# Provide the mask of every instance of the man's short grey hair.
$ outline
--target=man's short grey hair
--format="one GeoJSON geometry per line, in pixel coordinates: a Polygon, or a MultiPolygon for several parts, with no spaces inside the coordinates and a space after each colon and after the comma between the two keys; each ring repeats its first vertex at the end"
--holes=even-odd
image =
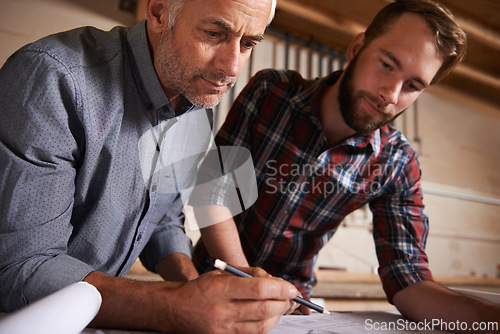
{"type": "Polygon", "coordinates": [[[269,19],[268,20],[267,25],[271,24],[271,23],[274,18],[276,10],[277,0],[272,0],[272,7],[269,19]]]}
{"type": "MultiPolygon", "coordinates": [[[[166,0],[168,6],[169,12],[169,20],[168,27],[172,30],[175,26],[178,16],[185,3],[190,0],[166,0]]],[[[272,21],[275,15],[276,10],[277,0],[272,0],[272,9],[267,24],[269,25],[272,21]]]]}

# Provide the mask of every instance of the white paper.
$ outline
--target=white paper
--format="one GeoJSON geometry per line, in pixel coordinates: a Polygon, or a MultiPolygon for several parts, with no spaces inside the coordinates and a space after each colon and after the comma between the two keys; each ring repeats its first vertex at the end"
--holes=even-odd
{"type": "Polygon", "coordinates": [[[450,289],[454,291],[462,294],[471,296],[490,301],[491,302],[498,304],[500,304],[500,294],[496,293],[473,290],[468,289],[456,288],[451,287],[450,289]]]}
{"type": "Polygon", "coordinates": [[[99,310],[101,303],[101,295],[95,287],[85,282],[79,282],[64,288],[17,311],[4,317],[0,321],[0,333],[17,334],[78,334],[91,322],[99,310]]]}
{"type": "MultiPolygon", "coordinates": [[[[364,312],[333,312],[329,315],[317,313],[314,313],[308,316],[300,315],[295,315],[283,316],[278,324],[269,334],[351,334],[355,334],[367,332],[374,333],[392,334],[399,333],[420,333],[425,332],[416,328],[417,324],[410,321],[405,318],[398,312],[376,312],[370,311],[364,312]]],[[[448,333],[443,331],[435,331],[429,330],[424,333],[448,333]]]]}

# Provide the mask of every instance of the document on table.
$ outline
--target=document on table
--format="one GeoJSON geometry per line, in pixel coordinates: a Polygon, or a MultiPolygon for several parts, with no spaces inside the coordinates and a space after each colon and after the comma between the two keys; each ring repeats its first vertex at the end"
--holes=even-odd
{"type": "Polygon", "coordinates": [[[484,299],[497,304],[500,304],[500,294],[496,293],[474,290],[458,288],[450,287],[450,289],[456,292],[467,295],[475,297],[482,299],[484,299]]]}
{"type": "MultiPolygon", "coordinates": [[[[330,315],[314,313],[308,316],[302,315],[293,315],[283,316],[280,321],[268,334],[349,334],[353,333],[358,334],[364,332],[389,334],[398,333],[422,333],[437,334],[448,333],[443,331],[417,330],[414,323],[400,315],[397,311],[392,312],[380,311],[363,312],[358,311],[354,312],[334,312],[330,315]],[[391,326],[395,330],[390,330],[391,326]],[[412,330],[412,326],[416,329],[412,330]]],[[[84,334],[153,334],[159,332],[126,331],[122,330],[94,329],[88,328],[81,333],[84,334]]]]}
{"type": "MultiPolygon", "coordinates": [[[[315,313],[309,316],[299,315],[295,315],[283,316],[278,324],[270,332],[270,334],[346,334],[366,332],[388,334],[399,333],[419,333],[440,334],[449,332],[427,330],[424,328],[419,330],[416,326],[424,324],[422,323],[415,323],[408,320],[395,311],[376,311],[366,312],[356,311],[354,312],[334,312],[330,315],[315,313]]],[[[80,334],[161,334],[160,332],[152,331],[122,330],[85,328],[80,334]]],[[[2,318],[2,314],[0,314],[0,319],[2,318]]]]}
{"type": "Polygon", "coordinates": [[[271,334],[347,334],[355,334],[367,331],[371,333],[382,333],[386,334],[397,333],[447,333],[442,331],[434,331],[424,328],[425,323],[415,323],[405,318],[397,312],[382,311],[380,312],[358,312],[333,312],[329,315],[317,313],[314,313],[309,316],[295,315],[283,316],[278,324],[270,333],[271,334]]]}
{"type": "MultiPolygon", "coordinates": [[[[406,319],[397,312],[376,311],[368,312],[334,312],[330,315],[315,313],[309,316],[301,315],[293,315],[283,316],[280,321],[268,334],[348,334],[365,332],[390,334],[395,333],[448,333],[440,331],[411,330],[414,323],[406,319]],[[387,329],[392,326],[395,330],[387,329]],[[405,331],[404,326],[409,329],[405,331]]],[[[96,329],[88,328],[81,333],[84,334],[151,334],[159,332],[126,331],[118,330],[96,329]]]]}

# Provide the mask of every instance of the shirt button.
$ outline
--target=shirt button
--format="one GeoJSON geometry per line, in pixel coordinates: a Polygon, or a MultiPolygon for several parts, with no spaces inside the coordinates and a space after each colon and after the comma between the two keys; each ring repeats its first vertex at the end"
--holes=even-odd
{"type": "Polygon", "coordinates": [[[164,117],[169,118],[173,118],[175,115],[175,113],[168,108],[169,107],[163,106],[161,110],[162,114],[164,114],[164,117]]]}
{"type": "Polygon", "coordinates": [[[142,238],[142,234],[139,234],[137,237],[137,242],[139,242],[142,238]]]}

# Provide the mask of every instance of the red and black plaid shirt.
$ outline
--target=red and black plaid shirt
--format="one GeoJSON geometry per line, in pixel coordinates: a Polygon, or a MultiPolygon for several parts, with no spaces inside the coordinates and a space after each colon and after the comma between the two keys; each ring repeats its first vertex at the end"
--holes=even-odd
{"type": "MultiPolygon", "coordinates": [[[[318,117],[320,99],[325,87],[337,81],[340,71],[320,80],[305,80],[297,72],[266,70],[255,75],[236,100],[216,138],[217,146],[241,146],[249,149],[254,163],[258,189],[258,200],[253,206],[235,218],[244,251],[250,265],[263,268],[271,274],[282,277],[295,284],[307,298],[315,281],[313,269],[318,252],[334,234],[342,220],[353,211],[368,203],[373,214],[373,232],[379,264],[379,274],[389,301],[400,290],[416,282],[432,279],[424,249],[428,231],[428,220],[423,211],[420,172],[416,153],[402,134],[388,125],[369,135],[357,135],[332,148],[328,148],[318,117]]],[[[195,249],[193,259],[200,269],[204,266],[206,252],[200,243],[195,249]]],[[[213,192],[205,199],[207,203],[225,205],[224,193],[213,192]]]]}

